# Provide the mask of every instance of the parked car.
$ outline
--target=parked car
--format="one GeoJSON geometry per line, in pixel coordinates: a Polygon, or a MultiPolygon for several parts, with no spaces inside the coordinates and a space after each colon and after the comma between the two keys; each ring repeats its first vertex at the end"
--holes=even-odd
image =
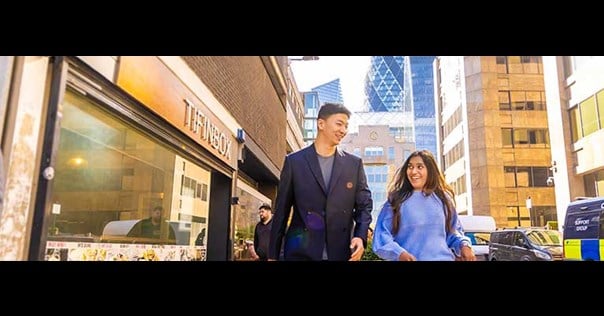
{"type": "Polygon", "coordinates": [[[531,227],[527,228],[519,228],[499,230],[491,233],[489,248],[489,261],[544,261],[563,260],[562,245],[562,237],[559,231],[555,230],[551,230],[541,227],[531,227]]]}
{"type": "Polygon", "coordinates": [[[488,261],[490,234],[497,229],[496,228],[495,220],[492,216],[468,215],[459,215],[459,219],[461,223],[464,233],[472,241],[472,248],[475,254],[477,261],[488,261]]]}
{"type": "Polygon", "coordinates": [[[593,198],[581,199],[570,203],[567,208],[565,220],[563,228],[564,248],[564,260],[570,260],[602,261],[601,254],[604,254],[604,216],[602,216],[604,212],[604,197],[593,198]]]}

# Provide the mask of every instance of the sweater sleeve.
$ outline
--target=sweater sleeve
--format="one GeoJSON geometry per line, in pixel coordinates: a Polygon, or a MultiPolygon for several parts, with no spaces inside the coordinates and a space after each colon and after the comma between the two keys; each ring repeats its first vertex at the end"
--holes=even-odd
{"type": "Polygon", "coordinates": [[[471,240],[463,234],[463,230],[456,211],[454,209],[452,219],[454,224],[452,232],[447,232],[447,244],[454,252],[457,257],[461,256],[461,247],[465,244],[471,247],[471,240]]]}
{"type": "Polygon", "coordinates": [[[395,236],[392,235],[392,220],[393,214],[390,202],[386,201],[377,219],[374,234],[372,246],[374,253],[384,260],[391,261],[398,261],[401,253],[407,251],[395,241],[395,236]]]}

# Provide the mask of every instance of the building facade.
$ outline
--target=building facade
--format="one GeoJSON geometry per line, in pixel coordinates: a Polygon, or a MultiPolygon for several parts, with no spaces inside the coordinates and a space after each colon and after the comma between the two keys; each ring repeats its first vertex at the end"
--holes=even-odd
{"type": "Polygon", "coordinates": [[[302,92],[304,103],[304,119],[303,138],[306,146],[313,143],[317,135],[317,126],[318,112],[321,106],[326,103],[344,103],[342,95],[340,82],[339,78],[313,88],[308,92],[302,92]]]}
{"type": "Polygon", "coordinates": [[[601,148],[604,143],[604,57],[598,56],[543,56],[543,63],[547,108],[551,145],[551,183],[555,190],[558,220],[562,221],[565,217],[567,204],[577,197],[585,196],[587,197],[604,196],[604,156],[601,148]]]}
{"type": "Polygon", "coordinates": [[[437,107],[440,143],[441,167],[445,173],[447,182],[453,186],[459,196],[457,212],[478,215],[492,215],[496,220],[498,227],[523,226],[543,226],[549,221],[557,221],[555,192],[553,188],[547,186],[551,163],[550,142],[543,74],[543,65],[540,56],[459,56],[438,57],[435,63],[436,93],[435,100],[437,107]]]}
{"type": "Polygon", "coordinates": [[[412,142],[407,142],[402,138],[396,137],[390,133],[390,127],[387,125],[362,125],[358,127],[358,132],[347,134],[345,138],[341,141],[340,147],[344,150],[362,158],[369,188],[371,192],[373,201],[372,222],[372,226],[374,225],[381,209],[384,203],[387,199],[387,193],[388,185],[408,155],[416,149],[412,142]]]}
{"type": "Polygon", "coordinates": [[[4,163],[6,170],[6,197],[0,217],[0,257],[4,260],[42,260],[149,261],[231,260],[242,259],[247,226],[258,221],[257,209],[260,204],[274,200],[282,160],[286,152],[287,84],[277,86],[278,76],[284,76],[276,56],[236,57],[225,56],[205,57],[196,56],[142,57],[117,56],[43,57],[3,57],[3,79],[2,123],[4,163]],[[141,223],[152,229],[152,235],[138,234],[134,228],[141,223]],[[270,134],[260,123],[275,117],[270,134]],[[161,218],[150,220],[157,209],[161,218]],[[274,132],[283,142],[274,142],[274,132]]]}
{"type": "Polygon", "coordinates": [[[435,56],[405,56],[404,69],[405,79],[405,95],[408,95],[408,99],[413,110],[415,143],[418,150],[425,149],[429,150],[431,153],[436,154],[436,129],[435,116],[434,93],[433,64],[435,56]]]}
{"type": "Polygon", "coordinates": [[[319,100],[319,104],[322,105],[326,103],[339,103],[344,104],[341,87],[340,80],[339,78],[320,85],[311,89],[311,91],[318,93],[319,100]]]}

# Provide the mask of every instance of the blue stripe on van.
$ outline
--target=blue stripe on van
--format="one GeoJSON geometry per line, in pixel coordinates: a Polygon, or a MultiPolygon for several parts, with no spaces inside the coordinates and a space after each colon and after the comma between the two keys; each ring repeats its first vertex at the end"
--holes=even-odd
{"type": "Polygon", "coordinates": [[[599,240],[595,239],[589,239],[585,240],[581,240],[581,259],[584,260],[591,260],[598,261],[600,260],[599,247],[599,240]]]}

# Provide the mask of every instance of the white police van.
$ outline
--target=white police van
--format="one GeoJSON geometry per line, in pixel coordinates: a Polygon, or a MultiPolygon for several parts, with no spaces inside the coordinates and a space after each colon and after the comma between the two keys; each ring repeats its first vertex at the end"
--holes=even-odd
{"type": "Polygon", "coordinates": [[[496,224],[494,219],[492,216],[470,215],[458,215],[459,219],[461,223],[464,233],[472,242],[472,248],[478,261],[488,261],[490,236],[491,232],[496,231],[496,224]]]}

